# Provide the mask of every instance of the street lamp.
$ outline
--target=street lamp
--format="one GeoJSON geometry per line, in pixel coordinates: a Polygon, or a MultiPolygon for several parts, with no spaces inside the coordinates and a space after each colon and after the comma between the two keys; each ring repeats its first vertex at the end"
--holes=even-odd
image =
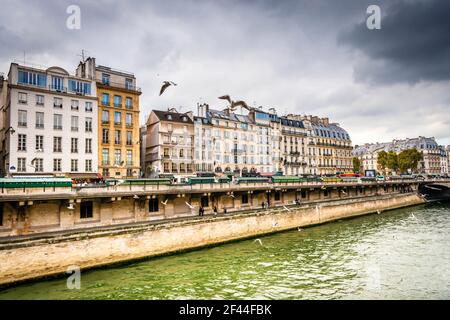
{"type": "Polygon", "coordinates": [[[5,134],[9,132],[10,131],[11,131],[11,135],[15,133],[15,129],[14,131],[13,127],[10,126],[5,132],[5,134]]]}

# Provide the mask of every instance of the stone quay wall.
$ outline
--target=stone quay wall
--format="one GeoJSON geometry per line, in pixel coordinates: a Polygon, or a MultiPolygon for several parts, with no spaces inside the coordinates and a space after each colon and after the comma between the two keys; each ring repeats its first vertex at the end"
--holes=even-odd
{"type": "Polygon", "coordinates": [[[68,266],[79,266],[82,270],[127,261],[151,257],[223,243],[301,227],[311,226],[331,221],[425,203],[424,199],[414,193],[399,193],[395,194],[375,195],[350,199],[320,200],[294,207],[280,207],[267,210],[261,209],[224,214],[157,221],[150,221],[140,224],[120,225],[59,233],[17,237],[9,239],[5,239],[0,242],[0,285],[9,285],[26,280],[66,273],[68,266]]]}

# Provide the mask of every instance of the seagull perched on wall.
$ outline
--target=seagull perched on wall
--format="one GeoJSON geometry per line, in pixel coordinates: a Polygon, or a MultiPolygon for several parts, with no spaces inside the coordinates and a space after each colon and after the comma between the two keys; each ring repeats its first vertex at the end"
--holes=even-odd
{"type": "Polygon", "coordinates": [[[160,90],[159,96],[161,96],[168,87],[172,85],[175,86],[177,86],[177,84],[171,81],[164,81],[162,86],[160,90]]]}
{"type": "Polygon", "coordinates": [[[343,190],[340,191],[344,194],[345,194],[347,193],[343,190]]]}
{"type": "Polygon", "coordinates": [[[167,199],[163,202],[162,200],[161,202],[164,206],[167,205],[168,199],[167,199]]]}

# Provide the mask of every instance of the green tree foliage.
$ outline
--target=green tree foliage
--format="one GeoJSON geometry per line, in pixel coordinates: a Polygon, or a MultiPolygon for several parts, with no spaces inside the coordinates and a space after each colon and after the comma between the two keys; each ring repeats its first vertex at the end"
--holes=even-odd
{"type": "Polygon", "coordinates": [[[392,171],[397,171],[398,167],[398,158],[397,154],[393,151],[389,151],[387,154],[386,161],[386,167],[392,171]]]}
{"type": "Polygon", "coordinates": [[[359,158],[355,157],[354,156],[352,160],[353,162],[353,170],[355,173],[359,173],[360,172],[361,162],[359,158]]]}
{"type": "Polygon", "coordinates": [[[381,170],[382,171],[384,172],[387,166],[387,152],[383,150],[378,153],[377,160],[378,165],[381,170]]]}
{"type": "Polygon", "coordinates": [[[398,158],[398,167],[402,173],[406,173],[410,168],[413,172],[417,171],[417,169],[419,161],[423,160],[423,155],[421,151],[420,153],[417,149],[413,148],[414,149],[406,149],[399,153],[398,158]]]}

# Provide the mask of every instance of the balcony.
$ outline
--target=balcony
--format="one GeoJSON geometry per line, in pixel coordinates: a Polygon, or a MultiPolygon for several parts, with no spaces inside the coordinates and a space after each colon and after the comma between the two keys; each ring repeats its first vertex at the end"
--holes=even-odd
{"type": "Polygon", "coordinates": [[[296,152],[292,152],[291,150],[290,155],[293,156],[300,156],[300,152],[294,151],[296,152]]]}
{"type": "Polygon", "coordinates": [[[109,125],[110,121],[109,123],[109,120],[102,120],[102,124],[105,125],[109,125]]]}
{"type": "Polygon", "coordinates": [[[67,87],[61,86],[59,86],[49,85],[48,88],[50,91],[62,93],[67,93],[67,87]]]}
{"type": "Polygon", "coordinates": [[[62,103],[63,102],[59,103],[55,103],[53,104],[54,108],[62,109],[62,105],[63,107],[62,103]]]}
{"type": "Polygon", "coordinates": [[[296,132],[292,130],[284,129],[282,129],[282,134],[287,135],[291,135],[302,136],[306,137],[307,135],[307,133],[303,132],[298,132],[298,131],[296,132]]]}
{"type": "Polygon", "coordinates": [[[97,85],[99,87],[110,87],[123,89],[140,93],[142,89],[134,85],[130,85],[129,83],[123,82],[122,83],[118,82],[106,81],[102,81],[104,82],[98,82],[97,85]]]}

